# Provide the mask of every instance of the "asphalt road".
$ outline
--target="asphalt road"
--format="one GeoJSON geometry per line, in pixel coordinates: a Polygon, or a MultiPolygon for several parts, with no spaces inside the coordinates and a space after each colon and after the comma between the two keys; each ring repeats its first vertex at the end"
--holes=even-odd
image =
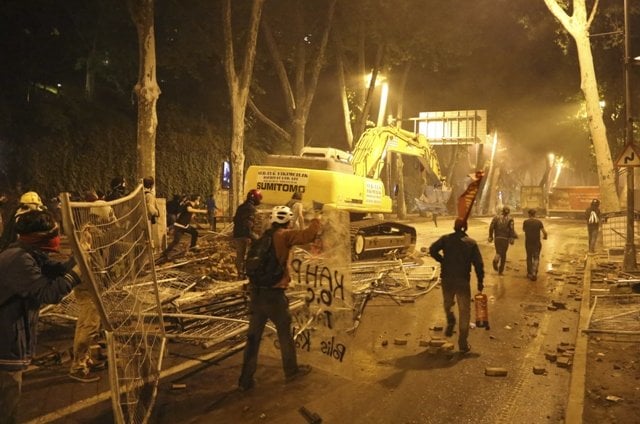
{"type": "MultiPolygon", "coordinates": [[[[256,388],[248,393],[235,392],[241,359],[240,353],[216,362],[196,359],[208,353],[198,348],[170,343],[166,366],[175,366],[186,361],[196,365],[161,380],[157,402],[151,423],[308,423],[299,410],[302,406],[321,417],[323,423],[563,423],[572,370],[547,360],[544,354],[570,348],[575,339],[580,301],[573,298],[580,290],[586,248],[586,230],[581,222],[565,220],[544,220],[550,240],[544,241],[538,282],[527,280],[521,217],[516,216],[516,228],[522,237],[509,249],[506,273],[500,277],[491,267],[493,247],[487,240],[489,217],[470,220],[469,234],[479,242],[486,266],[485,292],[489,297],[490,330],[475,328],[470,333],[471,353],[463,355],[454,350],[431,353],[420,341],[444,337],[442,331],[432,330],[445,323],[439,287],[409,303],[400,303],[385,295],[374,296],[368,303],[350,346],[351,364],[349,372],[334,373],[319,367],[303,379],[287,384],[283,382],[279,357],[266,354],[261,355],[256,388]],[[486,376],[487,367],[505,368],[507,376],[486,376]],[[185,384],[183,389],[172,389],[172,383],[185,384]],[[554,311],[549,308],[553,301],[562,307],[554,311]],[[394,344],[396,338],[407,340],[406,344],[394,344]],[[545,371],[534,375],[534,365],[545,371]]],[[[27,382],[24,405],[35,405],[40,397],[60,393],[58,423],[112,423],[109,398],[104,396],[105,382],[83,390],[89,394],[80,395],[77,383],[50,375],[27,382]]],[[[418,247],[427,246],[439,236],[452,230],[452,220],[439,219],[437,229],[431,219],[412,223],[419,231],[418,247]]],[[[24,422],[44,415],[24,412],[24,422]]]]}

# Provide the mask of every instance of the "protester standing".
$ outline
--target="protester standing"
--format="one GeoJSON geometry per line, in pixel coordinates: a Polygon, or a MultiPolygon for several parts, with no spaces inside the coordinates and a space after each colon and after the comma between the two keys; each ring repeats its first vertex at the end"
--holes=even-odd
{"type": "Polygon", "coordinates": [[[121,176],[117,176],[112,179],[110,183],[110,190],[107,194],[105,198],[106,201],[112,201],[123,197],[127,194],[126,187],[126,180],[121,176]]]}
{"type": "Polygon", "coordinates": [[[536,218],[536,210],[531,208],[528,212],[529,218],[523,222],[523,231],[525,235],[525,244],[527,268],[527,276],[531,281],[536,281],[539,265],[539,261],[542,244],[540,238],[541,232],[545,241],[548,235],[541,220],[536,218]]]}
{"type": "Polygon", "coordinates": [[[219,209],[217,207],[214,194],[210,194],[206,201],[207,215],[210,226],[211,231],[216,231],[216,213],[219,209]]]}
{"type": "Polygon", "coordinates": [[[233,219],[233,234],[236,251],[236,269],[239,279],[243,279],[246,277],[245,272],[245,258],[248,247],[251,241],[258,238],[253,229],[256,212],[256,208],[260,203],[262,199],[262,195],[260,191],[256,189],[251,189],[248,193],[245,202],[238,206],[233,219]]]}
{"type": "Polygon", "coordinates": [[[160,246],[160,239],[158,231],[157,221],[160,216],[160,212],[157,203],[156,197],[154,191],[155,179],[151,176],[143,178],[143,186],[148,220],[149,220],[151,228],[151,238],[152,250],[155,252],[160,246]]]}
{"type": "Polygon", "coordinates": [[[49,212],[41,210],[32,210],[20,215],[15,224],[15,231],[19,239],[0,254],[0,343],[0,423],[16,423],[22,383],[22,373],[29,365],[36,352],[37,324],[41,304],[57,304],[80,283],[80,271],[74,260],[64,263],[51,260],[48,256],[50,252],[58,252],[60,245],[59,229],[53,217],[49,212]]]}
{"type": "Polygon", "coordinates": [[[447,321],[445,336],[451,338],[456,321],[452,308],[456,302],[458,303],[459,321],[459,330],[458,343],[460,352],[465,353],[469,352],[471,348],[468,342],[471,295],[470,280],[471,266],[473,265],[476,274],[478,291],[483,292],[484,267],[482,257],[477,243],[466,234],[467,224],[463,219],[457,218],[454,223],[454,232],[441,237],[429,247],[429,253],[435,260],[441,264],[441,282],[443,297],[444,310],[447,321]]]}
{"type": "Polygon", "coordinates": [[[273,281],[271,286],[257,286],[253,284],[249,284],[250,300],[250,318],[241,374],[238,387],[240,391],[245,391],[254,387],[255,382],[253,378],[257,368],[258,355],[261,339],[267,320],[271,320],[276,327],[281,354],[285,380],[289,382],[307,374],[311,371],[311,366],[298,364],[291,326],[292,321],[288,299],[285,293],[291,280],[288,267],[290,249],[295,245],[307,244],[313,241],[321,228],[320,219],[313,219],[305,230],[289,229],[294,214],[287,206],[277,206],[272,209],[270,220],[273,231],[272,241],[276,256],[284,271],[282,277],[277,281],[273,281]]]}
{"type": "Polygon", "coordinates": [[[305,226],[304,221],[304,211],[302,201],[302,193],[299,191],[294,192],[290,201],[285,205],[290,208],[293,214],[292,225],[292,229],[304,229],[305,226]]]}
{"type": "Polygon", "coordinates": [[[597,242],[601,219],[600,202],[598,199],[593,199],[589,207],[585,212],[585,216],[587,224],[589,245],[589,253],[594,253],[596,249],[596,244],[597,242]]]}

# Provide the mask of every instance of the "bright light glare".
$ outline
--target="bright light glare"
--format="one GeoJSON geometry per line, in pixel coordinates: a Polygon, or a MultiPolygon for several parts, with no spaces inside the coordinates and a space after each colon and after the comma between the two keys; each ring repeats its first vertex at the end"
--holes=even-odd
{"type": "MultiPolygon", "coordinates": [[[[376,87],[385,82],[386,81],[386,77],[379,73],[376,77],[375,85],[376,87]]],[[[368,88],[370,85],[372,77],[372,73],[370,73],[364,76],[364,82],[368,88]]]]}

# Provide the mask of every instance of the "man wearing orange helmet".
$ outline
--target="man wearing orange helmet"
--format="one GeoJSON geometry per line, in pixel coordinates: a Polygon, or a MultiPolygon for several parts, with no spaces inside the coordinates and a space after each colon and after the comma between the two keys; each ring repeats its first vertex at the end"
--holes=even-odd
{"type": "Polygon", "coordinates": [[[245,279],[245,256],[250,242],[258,238],[257,234],[253,231],[253,227],[255,220],[256,208],[260,203],[262,199],[262,195],[260,191],[256,189],[251,189],[248,193],[245,202],[238,206],[233,219],[233,234],[236,251],[236,268],[239,279],[245,279]]]}

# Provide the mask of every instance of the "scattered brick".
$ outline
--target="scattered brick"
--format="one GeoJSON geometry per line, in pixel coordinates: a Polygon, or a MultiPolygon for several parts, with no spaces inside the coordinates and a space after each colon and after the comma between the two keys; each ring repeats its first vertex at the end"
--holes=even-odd
{"type": "Polygon", "coordinates": [[[556,365],[561,368],[570,368],[572,364],[572,359],[564,356],[561,356],[560,358],[559,356],[556,362],[556,365]]]}
{"type": "Polygon", "coordinates": [[[406,338],[395,338],[394,340],[394,344],[397,345],[407,345],[408,342],[406,338]]]}
{"type": "Polygon", "coordinates": [[[534,366],[533,367],[533,373],[536,375],[542,375],[546,374],[546,369],[544,366],[540,365],[536,365],[534,366]]]}
{"type": "Polygon", "coordinates": [[[485,370],[485,375],[488,376],[507,376],[508,372],[508,370],[504,368],[496,367],[486,367],[485,370]]]}

